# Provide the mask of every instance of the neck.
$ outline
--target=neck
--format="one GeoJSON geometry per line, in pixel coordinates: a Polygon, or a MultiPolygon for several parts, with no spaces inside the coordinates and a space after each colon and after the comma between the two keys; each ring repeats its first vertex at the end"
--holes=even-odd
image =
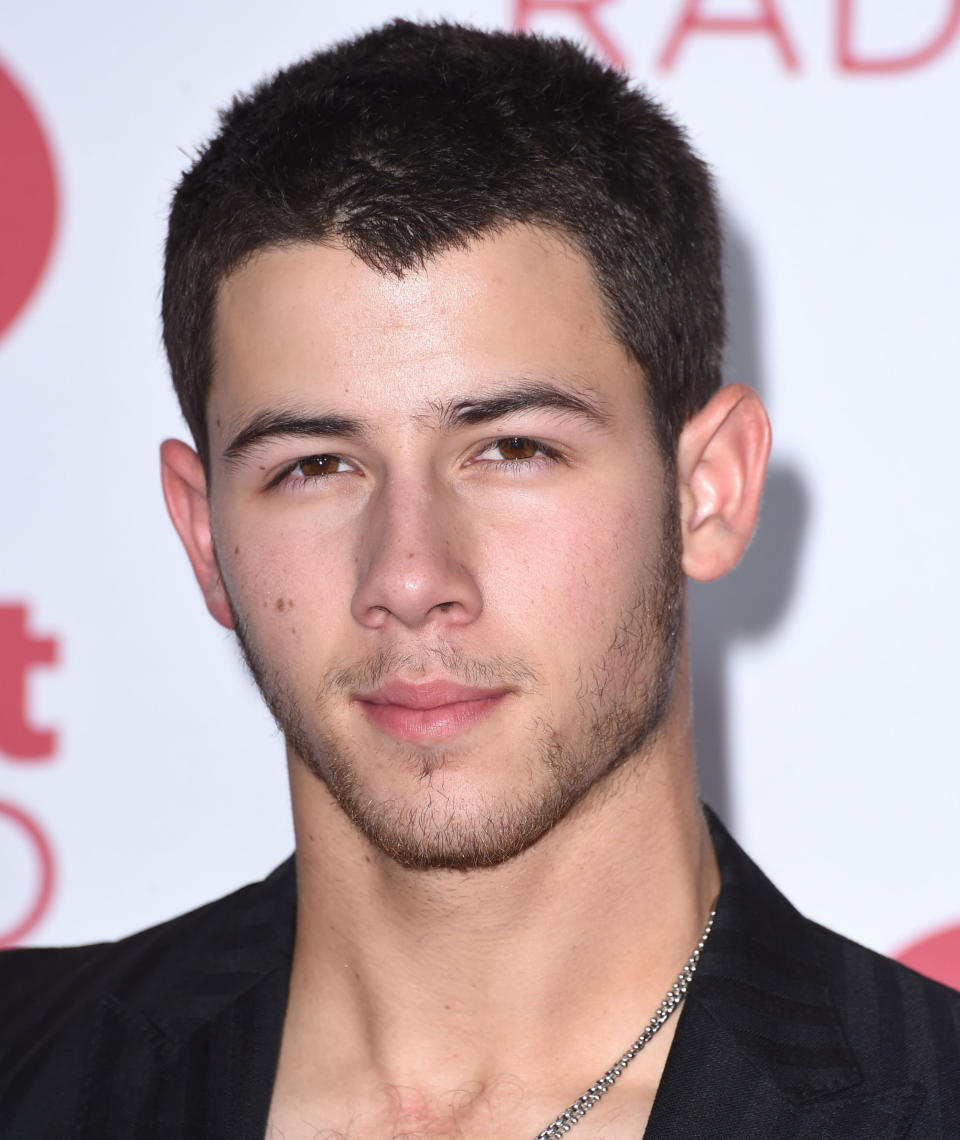
{"type": "Polygon", "coordinates": [[[576,1089],[584,1073],[598,1075],[642,1029],[694,947],[720,885],[713,852],[696,797],[688,715],[673,715],[651,750],[610,775],[532,848],[502,866],[472,871],[407,870],[373,849],[333,802],[323,785],[295,758],[290,761],[298,862],[298,922],[285,1041],[314,1039],[328,1078],[354,1082],[358,1072],[382,1085],[461,1088],[466,1080],[483,1085],[508,1072],[540,1080],[545,1057],[560,1087],[576,1089]],[[338,1042],[335,1060],[320,1044],[332,1038],[338,1042]]]}

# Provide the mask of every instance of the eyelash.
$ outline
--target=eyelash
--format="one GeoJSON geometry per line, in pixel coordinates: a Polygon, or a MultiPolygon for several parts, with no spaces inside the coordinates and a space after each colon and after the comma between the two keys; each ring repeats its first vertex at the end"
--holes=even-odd
{"type": "Polygon", "coordinates": [[[482,461],[505,470],[509,469],[514,472],[526,469],[532,466],[537,467],[556,462],[566,462],[562,453],[539,440],[533,437],[512,436],[514,437],[501,437],[488,443],[474,455],[474,460],[478,460],[484,454],[505,444],[532,444],[535,449],[535,455],[512,459],[502,458],[490,461],[482,461]]]}
{"type": "Polygon", "coordinates": [[[277,489],[284,486],[294,490],[299,490],[314,482],[344,473],[340,471],[309,476],[305,475],[295,475],[297,469],[313,460],[326,459],[335,459],[342,464],[348,462],[334,453],[314,453],[313,455],[303,456],[285,466],[267,485],[268,490],[277,489]]]}
{"type": "MultiPolygon", "coordinates": [[[[480,461],[485,465],[496,467],[516,473],[520,471],[549,464],[567,462],[562,453],[533,437],[514,436],[500,437],[485,444],[472,458],[475,463],[482,455],[505,444],[532,444],[535,449],[535,455],[512,459],[502,458],[495,460],[480,461]]],[[[311,483],[345,473],[340,471],[314,475],[295,475],[296,470],[304,464],[319,459],[335,459],[342,464],[349,462],[334,453],[316,453],[308,456],[303,456],[284,467],[268,485],[268,490],[285,486],[295,491],[304,488],[311,483]]]]}

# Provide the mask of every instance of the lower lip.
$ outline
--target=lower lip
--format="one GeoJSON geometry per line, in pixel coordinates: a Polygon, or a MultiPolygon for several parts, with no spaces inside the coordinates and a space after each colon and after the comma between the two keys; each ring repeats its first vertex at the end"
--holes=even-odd
{"type": "Polygon", "coordinates": [[[416,709],[394,704],[383,704],[360,700],[357,701],[364,713],[379,729],[397,739],[409,741],[435,741],[449,739],[467,730],[488,715],[507,694],[499,693],[490,697],[461,701],[430,708],[416,709]]]}

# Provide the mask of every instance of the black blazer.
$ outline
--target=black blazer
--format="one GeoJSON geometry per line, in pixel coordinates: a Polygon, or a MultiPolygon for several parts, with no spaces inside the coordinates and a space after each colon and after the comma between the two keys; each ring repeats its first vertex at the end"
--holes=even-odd
{"type": "MultiPolygon", "coordinates": [[[[266,879],[217,902],[117,943],[67,949],[12,950],[0,955],[0,1138],[11,1140],[263,1140],[283,1021],[295,918],[295,873],[292,859],[266,879]]],[[[960,1140],[960,995],[803,919],[711,817],[723,882],[714,929],[683,1007],[644,1140],[960,1140]]]]}

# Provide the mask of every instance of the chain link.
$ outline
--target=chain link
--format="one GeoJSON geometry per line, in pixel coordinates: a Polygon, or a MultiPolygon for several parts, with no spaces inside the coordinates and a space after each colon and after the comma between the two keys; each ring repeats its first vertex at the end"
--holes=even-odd
{"type": "Polygon", "coordinates": [[[698,965],[702,953],[713,926],[716,912],[711,910],[708,920],[695,949],[653,1016],[640,1035],[621,1057],[593,1084],[563,1112],[536,1136],[535,1140],[554,1140],[570,1131],[599,1101],[611,1088],[627,1066],[643,1049],[662,1027],[682,1002],[698,965]]]}

